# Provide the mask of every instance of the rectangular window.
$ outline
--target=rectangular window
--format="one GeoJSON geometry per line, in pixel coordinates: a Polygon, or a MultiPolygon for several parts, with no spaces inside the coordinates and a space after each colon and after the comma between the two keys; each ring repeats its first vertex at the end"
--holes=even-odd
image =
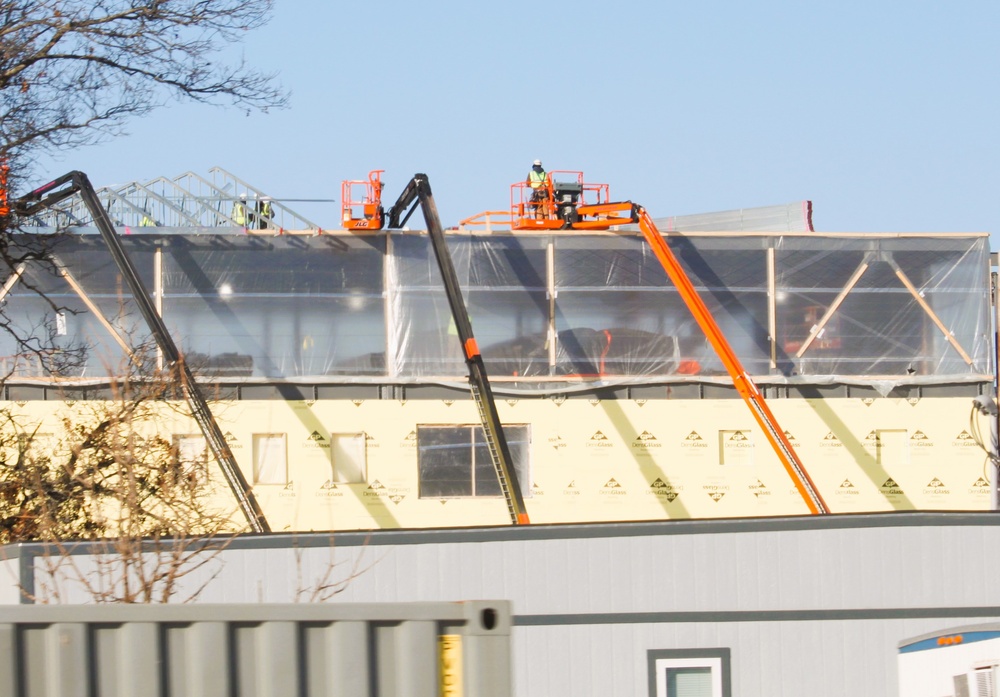
{"type": "Polygon", "coordinates": [[[349,433],[347,434],[331,434],[331,452],[332,476],[331,481],[337,483],[362,483],[366,481],[366,433],[349,433]]]}
{"type": "Polygon", "coordinates": [[[288,484],[286,434],[253,434],[253,452],[254,484],[270,484],[283,485],[288,484]]]}
{"type": "MultiPolygon", "coordinates": [[[[497,497],[502,494],[483,429],[480,425],[417,426],[417,438],[419,478],[419,497],[426,498],[497,497]]],[[[530,496],[528,457],[530,440],[529,427],[525,425],[504,425],[504,430],[516,475],[524,497],[530,496]]]]}
{"type": "Polygon", "coordinates": [[[877,461],[882,467],[904,466],[909,464],[909,443],[907,429],[880,429],[876,431],[877,461]]]}
{"type": "Polygon", "coordinates": [[[702,649],[651,650],[647,652],[650,697],[731,697],[730,649],[726,648],[702,649]]]}
{"type": "Polygon", "coordinates": [[[185,472],[194,472],[200,478],[208,479],[208,449],[205,437],[200,434],[175,434],[173,438],[174,454],[177,462],[185,472]]]}

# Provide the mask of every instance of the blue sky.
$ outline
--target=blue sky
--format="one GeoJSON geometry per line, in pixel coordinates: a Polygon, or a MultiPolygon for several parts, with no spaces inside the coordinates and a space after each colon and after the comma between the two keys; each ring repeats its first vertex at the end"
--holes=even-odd
{"type": "MultiPolygon", "coordinates": [[[[588,181],[610,183],[612,198],[639,201],[656,217],[813,200],[818,231],[989,231],[1000,249],[1000,2],[961,0],[953,2],[819,1],[591,2],[331,2],[316,0],[276,0],[274,19],[265,29],[248,34],[243,54],[260,69],[277,71],[292,95],[290,109],[262,115],[198,105],[174,105],[132,123],[129,136],[64,155],[48,174],[81,168],[99,186],[222,167],[281,199],[338,199],[341,180],[364,178],[370,169],[386,169],[386,197],[392,200],[415,171],[428,173],[445,226],[483,210],[507,207],[510,183],[522,179],[536,156],[550,169],[584,170],[588,181]]],[[[320,225],[337,226],[339,203],[289,203],[320,225]]]]}

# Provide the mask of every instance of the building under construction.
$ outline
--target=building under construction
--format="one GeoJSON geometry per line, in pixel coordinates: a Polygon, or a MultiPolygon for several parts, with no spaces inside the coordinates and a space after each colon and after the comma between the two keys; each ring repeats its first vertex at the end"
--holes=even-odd
{"type": "MultiPolygon", "coordinates": [[[[553,195],[562,223],[512,186],[511,208],[441,231],[425,180],[415,176],[394,207],[382,209],[380,176],[344,184],[342,229],[324,229],[223,170],[95,191],[80,176],[59,179],[23,206],[21,247],[51,242],[55,265],[19,265],[3,286],[5,313],[15,330],[52,338],[52,356],[3,345],[5,406],[36,442],[59,441],[60,417],[110,395],[118,377],[152,361],[181,362],[195,381],[188,411],[164,408],[158,430],[172,437],[181,455],[220,465],[254,530],[302,534],[241,536],[179,581],[200,603],[288,602],[302,579],[315,575],[336,590],[329,602],[511,600],[514,692],[522,695],[779,696],[860,694],[886,696],[997,694],[1000,672],[993,647],[1000,610],[993,584],[998,521],[992,513],[995,349],[990,257],[987,234],[834,234],[813,232],[809,203],[650,221],[634,204],[577,205],[582,180],[553,195]],[[406,221],[419,198],[427,229],[406,221]]],[[[69,547],[30,543],[5,547],[0,604],[39,602],[94,602],[85,587],[66,580],[107,563],[101,541],[69,547]]],[[[90,666],[75,623],[21,633],[37,646],[58,646],[48,670],[10,670],[12,684],[39,687],[65,665],[90,666]]],[[[216,622],[211,642],[224,655],[303,650],[286,626],[283,642],[247,644],[248,619],[225,609],[234,629],[216,622]]],[[[348,667],[331,637],[323,669],[384,694],[416,694],[413,686],[348,667]]],[[[351,641],[404,655],[384,631],[352,628],[351,641]]],[[[280,678],[305,694],[326,693],[291,669],[280,678]]],[[[412,623],[402,634],[434,643],[441,629],[412,623]]],[[[184,641],[205,641],[198,629],[177,624],[184,641]]],[[[222,685],[246,677],[215,670],[222,685]]]]}
{"type": "MultiPolygon", "coordinates": [[[[274,200],[266,215],[254,215],[267,194],[219,169],[97,191],[98,198],[164,323],[213,406],[214,418],[271,530],[411,528],[506,524],[508,512],[483,432],[456,323],[427,232],[417,229],[325,229],[274,200]]],[[[993,393],[994,361],[989,252],[987,234],[837,234],[813,232],[809,203],[658,221],[668,245],[773,413],[830,513],[912,510],[987,510],[991,505],[987,418],[974,411],[973,399],[993,393]]],[[[489,378],[522,501],[535,524],[794,515],[810,510],[734,386],[734,380],[637,228],[509,230],[488,217],[447,231],[447,246],[489,378]]],[[[74,196],[25,217],[23,244],[59,229],[53,250],[61,273],[24,265],[5,284],[5,310],[17,330],[50,332],[59,347],[84,349],[86,360],[58,369],[11,344],[1,350],[8,408],[39,426],[36,438],[55,433],[58,414],[74,401],[106,397],[110,378],[128,364],[129,347],[149,340],[150,332],[83,200],[74,196]],[[55,312],[38,291],[66,310],[55,312]]],[[[206,449],[196,422],[170,414],[163,424],[186,454],[206,449]]]]}

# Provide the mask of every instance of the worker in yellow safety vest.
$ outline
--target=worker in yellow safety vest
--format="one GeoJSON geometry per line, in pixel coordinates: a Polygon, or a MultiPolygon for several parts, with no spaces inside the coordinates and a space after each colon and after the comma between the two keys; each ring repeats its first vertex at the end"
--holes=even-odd
{"type": "Polygon", "coordinates": [[[230,216],[234,223],[240,226],[246,226],[248,220],[247,201],[247,194],[241,193],[238,201],[234,203],[231,216],[230,216]]]}
{"type": "Polygon", "coordinates": [[[273,211],[271,198],[267,197],[259,198],[256,205],[256,216],[259,229],[268,229],[270,220],[273,218],[273,211]]]}
{"type": "Polygon", "coordinates": [[[541,213],[540,203],[547,199],[547,191],[546,184],[547,174],[542,165],[540,160],[536,159],[533,163],[532,167],[527,176],[526,183],[531,190],[531,202],[535,210],[536,216],[541,213]]]}

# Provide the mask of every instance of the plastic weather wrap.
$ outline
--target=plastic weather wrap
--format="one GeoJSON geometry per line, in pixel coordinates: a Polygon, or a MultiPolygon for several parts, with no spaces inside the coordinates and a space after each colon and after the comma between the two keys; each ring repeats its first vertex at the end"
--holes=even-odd
{"type": "MultiPolygon", "coordinates": [[[[196,374],[218,380],[462,384],[467,373],[439,273],[426,234],[395,233],[372,235],[269,236],[178,234],[128,236],[123,240],[146,285],[161,304],[165,322],[196,374]]],[[[747,371],[760,383],[869,383],[878,386],[988,381],[992,375],[989,257],[986,235],[918,235],[728,234],[671,234],[667,240],[747,371]]],[[[654,255],[638,234],[560,234],[502,235],[449,234],[447,239],[480,349],[497,391],[568,391],[597,386],[677,382],[729,382],[728,375],[654,255]]],[[[117,372],[128,358],[123,346],[148,341],[148,334],[106,250],[95,235],[71,235],[56,244],[56,259],[69,274],[30,263],[4,299],[5,318],[21,336],[53,336],[55,370],[5,334],[0,342],[5,371],[17,379],[90,380],[117,372]],[[83,363],[59,362],[59,352],[83,348],[83,363]]]]}

